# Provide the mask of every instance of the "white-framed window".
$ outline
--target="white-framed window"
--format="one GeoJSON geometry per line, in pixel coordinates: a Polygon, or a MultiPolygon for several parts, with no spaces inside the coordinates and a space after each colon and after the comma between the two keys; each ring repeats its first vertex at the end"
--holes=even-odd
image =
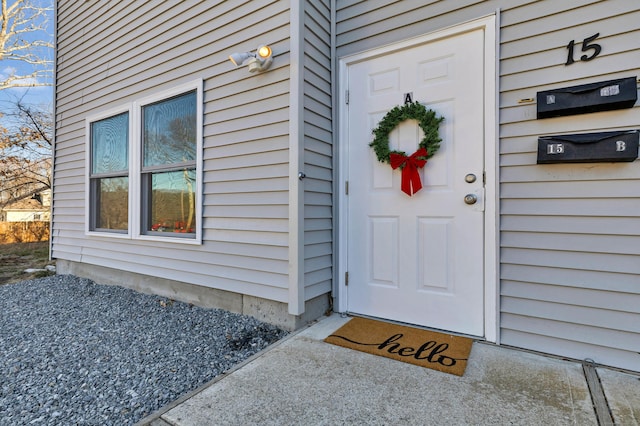
{"type": "Polygon", "coordinates": [[[127,113],[115,114],[88,119],[90,171],[88,179],[89,195],[87,210],[88,235],[125,236],[131,238],[201,244],[202,227],[202,80],[197,80],[132,102],[127,113]],[[118,184],[121,189],[118,207],[105,201],[112,194],[101,188],[108,184],[118,184]],[[122,213],[126,210],[128,221],[106,226],[105,220],[112,219],[110,208],[122,213]],[[101,142],[105,137],[93,131],[112,125],[111,134],[115,142],[101,142]],[[102,165],[106,150],[114,157],[113,161],[107,161],[109,167],[102,165]],[[122,141],[125,132],[131,139],[128,143],[122,141]],[[126,130],[122,130],[123,117],[127,118],[126,130]],[[124,198],[128,200],[127,208],[122,206],[124,198]],[[123,153],[122,146],[127,146],[129,150],[123,153]]]}
{"type": "Polygon", "coordinates": [[[87,118],[86,132],[88,136],[87,153],[88,182],[87,187],[87,231],[90,232],[121,235],[129,235],[130,214],[129,216],[130,194],[129,170],[130,166],[129,156],[130,148],[130,122],[131,111],[127,109],[120,109],[106,112],[97,116],[87,118]]]}

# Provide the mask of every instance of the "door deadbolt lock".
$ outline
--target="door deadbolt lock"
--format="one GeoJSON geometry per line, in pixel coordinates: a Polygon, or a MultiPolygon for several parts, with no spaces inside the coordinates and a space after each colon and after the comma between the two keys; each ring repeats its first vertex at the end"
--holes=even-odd
{"type": "Polygon", "coordinates": [[[477,195],[473,194],[466,194],[464,198],[464,202],[469,205],[475,204],[478,200],[478,199],[477,195]]]}
{"type": "Polygon", "coordinates": [[[475,174],[470,173],[465,176],[465,182],[470,183],[474,183],[476,180],[477,179],[475,174]]]}

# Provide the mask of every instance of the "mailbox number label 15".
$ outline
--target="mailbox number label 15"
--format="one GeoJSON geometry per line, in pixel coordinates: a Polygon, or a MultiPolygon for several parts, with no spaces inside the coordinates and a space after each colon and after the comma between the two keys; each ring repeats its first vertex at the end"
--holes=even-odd
{"type": "MultiPolygon", "coordinates": [[[[580,61],[589,61],[595,58],[601,53],[602,47],[596,43],[592,43],[601,34],[598,33],[586,38],[582,41],[582,45],[581,52],[587,52],[592,51],[590,55],[585,54],[580,57],[580,61]]],[[[565,65],[570,65],[575,62],[574,57],[574,53],[575,41],[571,40],[567,46],[568,52],[567,60],[565,65]]]]}

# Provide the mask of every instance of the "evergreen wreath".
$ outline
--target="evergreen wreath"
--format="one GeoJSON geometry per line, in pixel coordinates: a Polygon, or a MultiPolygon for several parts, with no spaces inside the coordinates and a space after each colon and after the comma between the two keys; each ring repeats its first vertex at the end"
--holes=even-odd
{"type": "Polygon", "coordinates": [[[374,140],[368,145],[374,148],[378,161],[385,163],[390,163],[390,154],[394,153],[406,156],[406,153],[399,151],[391,151],[389,147],[389,133],[398,125],[402,122],[409,119],[417,120],[420,127],[424,131],[424,136],[419,144],[419,148],[424,148],[427,152],[425,159],[431,158],[439,148],[441,140],[438,133],[439,125],[444,119],[443,117],[437,117],[434,111],[427,108],[417,101],[411,103],[407,103],[401,106],[396,106],[388,112],[373,130],[374,140]]]}

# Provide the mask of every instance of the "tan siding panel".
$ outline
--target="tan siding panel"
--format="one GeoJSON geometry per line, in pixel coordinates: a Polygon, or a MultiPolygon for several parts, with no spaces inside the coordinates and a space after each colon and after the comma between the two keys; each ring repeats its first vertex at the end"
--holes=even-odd
{"type": "Polygon", "coordinates": [[[311,192],[316,192],[327,193],[331,194],[333,191],[333,183],[329,181],[312,179],[310,179],[305,181],[305,190],[311,192]]]}
{"type": "Polygon", "coordinates": [[[288,279],[288,245],[289,49],[289,2],[272,0],[160,3],[126,0],[112,4],[105,2],[76,2],[60,0],[58,17],[57,110],[55,186],[59,194],[54,201],[53,253],[62,258],[229,290],[286,302],[288,279]],[[195,78],[204,79],[204,210],[202,219],[204,242],[201,246],[126,239],[88,237],[84,235],[85,137],[85,116],[113,108],[127,106],[132,102],[195,78]],[[274,64],[268,73],[250,74],[246,67],[235,68],[228,60],[229,53],[254,49],[263,42],[270,43],[274,51],[274,64]],[[172,266],[166,259],[174,259],[172,266]]]}
{"type": "MultiPolygon", "coordinates": [[[[319,284],[325,284],[324,289],[329,292],[331,288],[330,284],[332,277],[332,268],[327,268],[325,269],[319,270],[307,273],[304,274],[305,280],[305,298],[312,298],[317,296],[317,294],[307,292],[307,287],[311,287],[316,286],[319,284]]],[[[331,258],[326,258],[329,260],[331,258]]]]}
{"type": "Polygon", "coordinates": [[[595,163],[587,165],[583,164],[567,165],[538,165],[530,163],[529,164],[515,167],[501,167],[501,182],[550,182],[582,179],[587,182],[599,180],[618,179],[640,179],[640,168],[634,166],[635,163],[619,163],[615,165],[608,163],[595,163]]]}
{"type": "MultiPolygon", "coordinates": [[[[549,135],[572,133],[581,133],[632,128],[637,127],[637,121],[640,114],[640,106],[635,108],[615,111],[601,112],[588,114],[589,121],[585,119],[583,115],[535,120],[531,117],[527,120],[527,116],[517,117],[510,115],[504,118],[508,120],[501,128],[501,137],[520,137],[528,135],[533,137],[549,135]]],[[[624,75],[606,77],[597,80],[608,80],[609,78],[628,77],[628,73],[624,75]]],[[[508,111],[518,114],[522,113],[523,109],[513,108],[508,111]]],[[[528,97],[536,98],[536,91],[531,91],[528,97]]],[[[583,82],[576,82],[577,85],[583,82]]]]}
{"type": "Polygon", "coordinates": [[[542,250],[519,248],[509,248],[502,251],[501,258],[502,264],[511,264],[576,269],[580,269],[588,271],[599,271],[617,273],[636,274],[640,274],[640,265],[637,261],[637,256],[631,255],[609,254],[600,254],[584,252],[564,251],[542,250]]]}
{"type": "MultiPolygon", "coordinates": [[[[208,252],[200,251],[176,250],[174,245],[164,242],[132,241],[124,246],[120,240],[95,237],[91,237],[85,241],[80,252],[87,255],[95,256],[99,254],[107,258],[113,258],[123,261],[129,259],[134,263],[138,263],[170,267],[179,270],[185,268],[188,263],[191,269],[203,273],[209,273],[213,276],[239,269],[278,274],[282,269],[282,264],[287,259],[275,259],[250,256],[240,256],[217,250],[216,243],[207,244],[208,252]],[[152,249],[153,256],[148,255],[152,249]]],[[[238,240],[235,244],[244,244],[238,240]]]]}
{"type": "Polygon", "coordinates": [[[598,235],[586,234],[582,235],[558,233],[510,232],[502,231],[502,248],[512,247],[515,248],[538,249],[568,251],[599,253],[640,255],[640,245],[637,245],[637,236],[632,236],[620,235],[616,236],[608,235],[598,235]]]}
{"type": "MultiPolygon", "coordinates": [[[[619,64],[622,63],[632,64],[637,63],[638,56],[637,52],[631,51],[626,51],[618,54],[608,55],[603,55],[602,60],[595,61],[591,67],[577,68],[570,74],[571,82],[565,80],[560,83],[559,87],[581,84],[580,80],[584,79],[586,83],[590,78],[597,81],[611,79],[603,76],[616,73],[620,70],[619,64]]],[[[566,56],[552,66],[535,70],[531,70],[526,73],[526,80],[522,75],[518,74],[505,75],[501,79],[501,89],[505,91],[519,89],[523,87],[533,87],[537,90],[544,90],[545,85],[554,85],[558,86],[558,76],[563,75],[566,70],[564,63],[566,56]]],[[[637,75],[637,69],[626,75],[629,76],[637,75]]]]}
{"type": "Polygon", "coordinates": [[[288,138],[282,134],[282,136],[266,137],[260,140],[253,140],[231,144],[225,144],[206,147],[203,153],[205,161],[250,155],[256,155],[262,153],[271,153],[274,151],[288,152],[288,138]]]}
{"type": "Polygon", "coordinates": [[[305,231],[305,240],[307,243],[307,245],[319,244],[324,243],[328,243],[332,241],[332,233],[328,230],[322,230],[318,231],[305,231]]]}
{"type": "Polygon", "coordinates": [[[231,181],[259,179],[268,179],[288,176],[288,170],[286,164],[271,164],[271,165],[247,167],[243,169],[229,169],[219,170],[205,169],[205,181],[231,181]]]}
{"type": "Polygon", "coordinates": [[[288,195],[286,191],[281,191],[279,192],[271,192],[249,193],[238,194],[232,193],[218,194],[214,197],[211,197],[212,200],[210,205],[231,206],[236,206],[240,207],[249,206],[272,205],[288,205],[288,195]]]}
{"type": "Polygon", "coordinates": [[[212,169],[219,171],[223,171],[229,169],[243,170],[245,169],[249,170],[253,167],[264,167],[270,165],[278,165],[288,162],[288,150],[279,150],[248,153],[231,157],[227,157],[217,156],[217,149],[211,149],[209,154],[213,154],[213,158],[207,161],[207,165],[212,169]]]}
{"type": "Polygon", "coordinates": [[[85,73],[92,79],[92,67],[108,64],[110,77],[121,71],[131,69],[139,63],[145,62],[155,66],[159,66],[162,57],[166,58],[168,53],[172,50],[171,59],[185,56],[194,58],[208,56],[191,54],[204,47],[216,53],[217,47],[229,48],[220,44],[230,33],[249,38],[256,36],[257,26],[245,25],[248,20],[262,18],[270,28],[279,28],[285,21],[286,13],[282,13],[282,7],[276,2],[259,10],[254,8],[269,2],[257,0],[254,4],[247,3],[239,8],[234,2],[222,2],[210,9],[210,4],[202,2],[193,6],[186,3],[173,5],[167,3],[157,6],[147,3],[135,13],[117,15],[105,20],[104,28],[98,27],[84,38],[83,42],[90,38],[94,50],[65,61],[65,67],[69,67],[69,76],[75,78],[76,74],[85,73]],[[235,28],[226,27],[227,31],[223,32],[219,30],[231,22],[235,24],[235,28]],[[171,43],[167,43],[167,34],[171,34],[171,43]],[[181,46],[180,52],[175,51],[176,44],[181,46]],[[100,56],[100,52],[104,52],[105,56],[100,56]],[[257,18],[257,13],[263,16],[257,18]]]}
{"type": "Polygon", "coordinates": [[[305,297],[307,300],[312,299],[321,295],[331,292],[332,288],[332,281],[329,279],[322,282],[314,284],[311,284],[305,287],[305,297]]]}
{"type": "MultiPolygon", "coordinates": [[[[560,63],[562,64],[566,61],[568,53],[565,40],[571,40],[571,38],[562,39],[556,38],[562,45],[558,47],[557,51],[552,52],[548,50],[516,57],[512,59],[502,59],[500,72],[502,76],[511,75],[525,72],[527,73],[535,69],[539,69],[556,66],[560,63]]],[[[609,48],[599,54],[598,60],[603,61],[616,61],[619,55],[630,51],[633,44],[640,36],[640,30],[627,32],[614,36],[609,35],[597,38],[597,42],[602,45],[609,48]]],[[[528,39],[531,45],[539,45],[549,49],[549,45],[542,45],[537,39],[528,39]]],[[[577,60],[583,53],[578,49],[574,55],[577,60]]],[[[596,34],[597,31],[594,32],[585,34],[596,34]]],[[[596,70],[592,66],[591,71],[596,70]]]]}
{"type": "Polygon", "coordinates": [[[609,235],[640,236],[640,217],[612,217],[608,216],[600,217],[570,216],[531,216],[533,215],[519,216],[510,215],[502,217],[501,228],[503,232],[513,231],[532,232],[565,233],[604,235],[609,235]]]}
{"type": "Polygon", "coordinates": [[[382,1],[376,2],[374,7],[370,2],[351,1],[339,2],[337,12],[337,49],[338,57],[359,52],[379,46],[421,35],[494,13],[499,7],[503,13],[520,5],[535,2],[535,0],[517,0],[503,1],[497,0],[431,1],[404,0],[391,3],[382,1]]]}
{"type": "Polygon", "coordinates": [[[63,187],[59,190],[56,191],[55,196],[56,198],[65,199],[84,199],[84,196],[81,195],[84,194],[84,184],[80,184],[74,185],[70,184],[63,187]]]}
{"type": "MultiPolygon", "coordinates": [[[[324,167],[328,169],[332,169],[332,158],[329,156],[324,154],[320,154],[309,149],[305,150],[304,160],[306,164],[314,164],[319,167],[324,167]]],[[[315,146],[322,148],[326,146],[330,147],[330,145],[321,143],[316,143],[315,146]]]]}
{"type": "Polygon", "coordinates": [[[258,142],[263,141],[268,146],[272,143],[271,140],[282,136],[288,136],[288,121],[286,121],[264,124],[258,127],[241,128],[239,129],[235,128],[230,131],[223,126],[217,126],[215,129],[211,126],[205,126],[204,133],[205,138],[216,136],[214,143],[210,140],[205,142],[205,150],[218,146],[232,145],[238,143],[243,143],[248,141],[253,142],[258,142]]]}
{"type": "Polygon", "coordinates": [[[326,211],[331,209],[333,202],[331,189],[326,193],[318,194],[315,189],[321,187],[331,187],[333,171],[333,150],[331,90],[331,15],[329,6],[326,1],[310,0],[305,3],[304,32],[304,54],[302,59],[304,70],[303,88],[304,92],[303,107],[304,137],[303,156],[305,177],[304,184],[304,266],[305,301],[324,293],[331,291],[333,270],[332,245],[332,222],[326,211]],[[323,234],[322,241],[329,249],[322,252],[312,249],[318,242],[318,232],[323,234]]]}
{"type": "MultiPolygon", "coordinates": [[[[633,332],[629,332],[613,329],[593,326],[590,324],[584,324],[559,321],[554,319],[536,318],[530,316],[513,314],[506,312],[503,315],[503,321],[507,324],[512,325],[517,327],[511,327],[507,325],[506,328],[514,328],[519,330],[542,334],[549,337],[553,337],[587,344],[596,345],[630,351],[637,351],[637,345],[638,339],[636,334],[639,330],[636,324],[640,324],[638,315],[627,315],[625,319],[633,322],[636,326],[633,332]]],[[[592,317],[605,313],[591,310],[592,317]]],[[[556,306],[557,310],[562,311],[566,308],[560,306],[556,306]]],[[[581,319],[588,315],[582,312],[581,319]]]]}
{"type": "Polygon", "coordinates": [[[126,259],[122,261],[109,259],[103,254],[97,256],[83,255],[81,260],[86,263],[100,266],[109,267],[150,276],[158,276],[172,280],[192,283],[206,287],[211,287],[233,292],[247,294],[283,302],[287,300],[287,290],[281,286],[283,280],[286,284],[286,279],[278,278],[276,287],[265,284],[266,273],[251,274],[244,271],[238,276],[238,269],[234,270],[227,276],[216,276],[175,269],[170,269],[156,266],[136,265],[132,269],[133,264],[126,259]]]}
{"type": "Polygon", "coordinates": [[[278,219],[268,220],[260,218],[228,218],[218,217],[216,218],[205,218],[204,227],[213,229],[216,228],[239,231],[239,230],[261,232],[267,232],[286,233],[288,230],[288,220],[284,219],[278,219]]]}
{"type": "Polygon", "coordinates": [[[305,246],[305,257],[308,258],[321,257],[319,256],[330,255],[332,252],[332,246],[331,241],[327,243],[316,244],[310,245],[305,246]]]}
{"type": "Polygon", "coordinates": [[[305,101],[305,121],[314,122],[315,125],[331,132],[331,109],[330,105],[324,104],[320,102],[309,96],[306,96],[305,101]]]}
{"type": "MultiPolygon", "coordinates": [[[[631,351],[620,350],[607,346],[594,345],[581,343],[564,338],[557,338],[539,334],[527,332],[521,332],[516,329],[512,329],[505,327],[502,333],[503,340],[508,341],[510,345],[538,351],[544,350],[545,352],[575,359],[579,361],[586,359],[591,359],[598,363],[609,362],[614,359],[619,367],[631,370],[637,370],[638,360],[638,354],[631,351]]],[[[634,338],[634,334],[630,333],[620,338],[634,338]]]]}
{"type": "MultiPolygon", "coordinates": [[[[264,120],[267,122],[281,121],[286,118],[289,96],[287,92],[268,97],[262,96],[258,99],[249,102],[251,108],[247,109],[247,104],[240,104],[234,107],[229,106],[225,109],[217,111],[210,116],[216,121],[211,120],[206,123],[209,125],[215,125],[218,123],[225,123],[232,122],[236,120],[244,120],[245,127],[248,120],[257,126],[264,120]],[[256,117],[255,112],[260,112],[264,117],[256,117]]],[[[230,98],[228,105],[236,105],[237,99],[230,98]]]]}
{"type": "Polygon", "coordinates": [[[634,350],[634,343],[620,340],[624,337],[629,338],[640,330],[637,325],[640,319],[640,315],[631,313],[594,309],[571,305],[541,302],[534,302],[524,299],[503,297],[503,311],[508,319],[505,323],[507,329],[512,325],[519,325],[526,321],[537,326],[547,325],[554,321],[560,324],[554,331],[551,336],[593,345],[607,346],[613,349],[634,350]],[[573,324],[578,333],[568,331],[573,324]],[[587,329],[593,329],[592,333],[585,334],[587,329]],[[539,314],[541,321],[537,320],[539,314]],[[527,314],[537,316],[532,317],[527,314]]]}
{"type": "MultiPolygon", "coordinates": [[[[211,121],[207,121],[207,124],[214,122],[222,121],[222,116],[213,113],[220,111],[224,112],[230,105],[245,106],[264,99],[269,99],[282,94],[289,92],[289,83],[284,74],[280,72],[270,72],[261,77],[261,85],[260,90],[247,90],[247,83],[244,79],[232,82],[223,86],[213,87],[205,91],[205,116],[211,121]]],[[[246,109],[241,113],[246,114],[246,109]]],[[[234,75],[240,73],[234,71],[234,75]]],[[[247,72],[243,69],[239,69],[242,71],[247,72]]]]}
{"type": "Polygon", "coordinates": [[[630,293],[637,292],[637,286],[638,280],[637,275],[614,272],[590,271],[578,269],[574,269],[549,267],[510,264],[502,264],[501,276],[504,280],[519,281],[524,281],[539,284],[546,284],[554,286],[571,287],[591,289],[597,290],[606,289],[613,292],[630,293]]]}
{"type": "Polygon", "coordinates": [[[321,218],[319,219],[307,219],[305,222],[305,229],[308,231],[327,230],[331,230],[333,224],[331,218],[321,218]]]}
{"type": "MultiPolygon", "coordinates": [[[[579,25],[571,21],[570,26],[563,25],[552,32],[540,33],[532,37],[508,41],[503,38],[501,41],[501,49],[500,53],[502,59],[516,58],[538,50],[542,50],[559,49],[557,54],[550,55],[560,61],[566,58],[567,50],[564,50],[564,55],[560,54],[561,49],[565,49],[570,40],[575,39],[578,33],[583,38],[600,32],[602,28],[601,20],[597,19],[579,25]]],[[[628,31],[628,26],[629,20],[638,21],[640,13],[636,11],[623,14],[607,18],[607,22],[612,30],[600,36],[599,40],[605,39],[613,34],[624,34],[624,31],[628,31]]],[[[611,46],[615,49],[620,49],[625,46],[611,46]]],[[[575,42],[581,42],[581,39],[575,42]]]]}
{"type": "Polygon", "coordinates": [[[305,217],[309,219],[320,218],[332,218],[332,210],[331,206],[325,205],[327,206],[319,205],[305,211],[305,217]]]}
{"type": "MultiPolygon", "coordinates": [[[[323,97],[326,99],[330,99],[330,89],[329,82],[323,78],[324,77],[313,72],[313,70],[306,70],[304,87],[306,96],[304,97],[310,97],[314,99],[322,101],[323,97]],[[305,89],[309,87],[309,90],[305,89]]],[[[331,105],[325,101],[322,104],[331,105]]]]}
{"type": "MultiPolygon", "coordinates": [[[[636,294],[607,292],[599,290],[543,285],[526,282],[504,280],[501,289],[502,296],[523,301],[531,301],[546,302],[557,305],[550,307],[545,307],[544,310],[558,310],[556,314],[545,312],[545,317],[556,315],[558,319],[563,321],[572,316],[566,312],[560,312],[565,307],[558,309],[558,304],[576,307],[603,309],[613,311],[616,315],[609,316],[608,314],[596,316],[590,310],[585,310],[592,319],[579,317],[581,323],[602,326],[607,323],[607,327],[616,328],[616,322],[627,331],[633,331],[634,326],[638,332],[638,325],[623,324],[626,313],[640,314],[640,295],[636,294]]],[[[507,312],[527,312],[524,310],[512,309],[506,308],[507,312]]]]}
{"type": "MultiPolygon", "coordinates": [[[[511,9],[501,17],[501,25],[503,30],[511,26],[532,21],[536,22],[544,18],[548,18],[570,9],[577,7],[576,1],[572,6],[570,1],[560,2],[556,2],[549,4],[543,1],[534,1],[511,9]]],[[[596,3],[601,0],[581,0],[581,5],[586,5],[590,3],[596,3]]]]}
{"type": "Polygon", "coordinates": [[[225,253],[231,255],[244,256],[254,258],[261,258],[279,260],[284,261],[288,261],[288,247],[284,246],[279,247],[272,245],[266,246],[251,244],[245,244],[233,241],[229,242],[221,241],[214,241],[216,242],[207,243],[207,250],[212,252],[225,253]]]}
{"type": "Polygon", "coordinates": [[[608,198],[636,198],[640,197],[640,186],[628,185],[629,181],[612,179],[607,181],[602,180],[590,182],[587,186],[583,181],[558,181],[551,183],[540,183],[536,182],[520,183],[506,183],[501,186],[501,195],[506,198],[585,198],[589,197],[608,198]]]}
{"type": "Polygon", "coordinates": [[[210,206],[205,204],[204,209],[204,217],[226,217],[231,218],[235,217],[242,218],[254,218],[277,219],[281,219],[287,216],[288,210],[288,205],[278,205],[246,206],[241,209],[237,206],[210,206]]]}
{"type": "MultiPolygon", "coordinates": [[[[55,181],[55,186],[66,187],[66,185],[76,185],[76,187],[76,188],[80,188],[77,185],[85,185],[85,181],[84,172],[82,175],[76,174],[69,175],[68,177],[60,177],[56,175],[58,170],[56,167],[55,172],[56,173],[54,183],[55,181]]],[[[56,191],[58,191],[57,187],[56,187],[56,191]]]]}
{"type": "Polygon", "coordinates": [[[248,127],[251,127],[260,130],[262,126],[280,122],[286,122],[288,119],[288,108],[284,108],[272,111],[270,105],[268,110],[264,110],[248,109],[243,117],[232,116],[227,120],[222,122],[206,124],[211,135],[238,131],[242,131],[248,127]]]}
{"type": "Polygon", "coordinates": [[[530,198],[526,199],[515,199],[503,200],[502,209],[502,214],[549,215],[603,216],[636,216],[638,201],[631,198],[615,199],[610,200],[586,198],[580,199],[541,199],[530,198]]]}
{"type": "MultiPolygon", "coordinates": [[[[639,9],[637,3],[624,0],[601,1],[587,0],[572,0],[563,2],[551,2],[541,1],[531,5],[532,16],[525,21],[520,21],[515,26],[508,23],[524,18],[515,10],[505,12],[501,18],[501,41],[507,41],[527,38],[543,33],[552,33],[569,25],[573,26],[596,21],[600,22],[600,28],[603,28],[606,17],[622,15],[639,9]],[[510,17],[511,13],[517,13],[514,17],[510,17]]],[[[584,34],[588,37],[593,34],[584,34]]]]}
{"type": "Polygon", "coordinates": [[[330,93],[326,92],[328,87],[323,88],[319,88],[308,81],[304,84],[304,89],[308,102],[313,102],[319,104],[321,110],[326,108],[330,108],[331,102],[331,97],[330,93]]]}
{"type": "Polygon", "coordinates": [[[207,194],[244,193],[270,191],[284,191],[288,190],[288,179],[281,177],[280,178],[244,180],[232,181],[205,181],[205,188],[204,193],[207,194]]]}

